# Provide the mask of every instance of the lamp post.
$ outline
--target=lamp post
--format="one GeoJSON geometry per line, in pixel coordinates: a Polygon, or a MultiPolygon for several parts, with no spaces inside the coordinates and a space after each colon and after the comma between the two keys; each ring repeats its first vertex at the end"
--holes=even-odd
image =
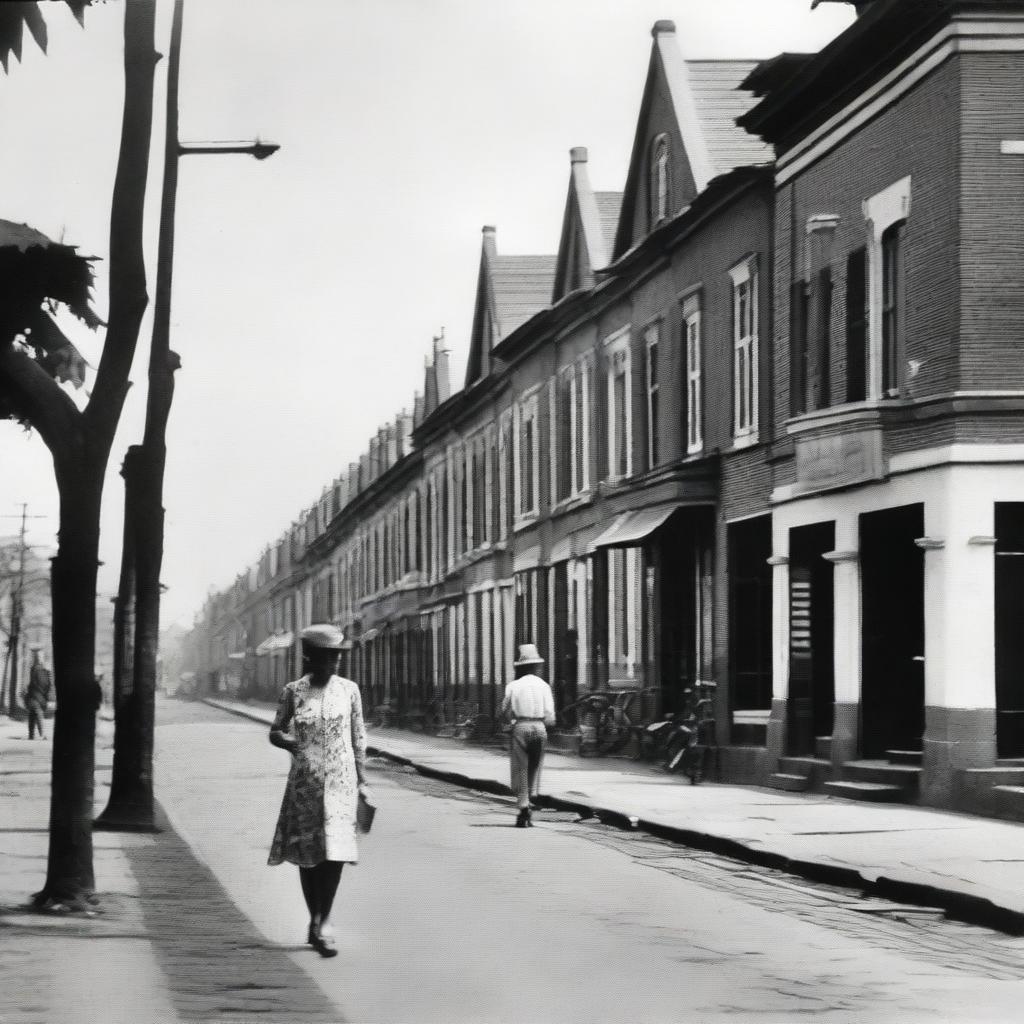
{"type": "Polygon", "coordinates": [[[145,429],[142,444],[130,447],[124,464],[125,490],[125,546],[122,585],[131,590],[118,596],[123,601],[133,601],[135,611],[132,676],[130,683],[125,673],[115,681],[115,736],[110,802],[95,823],[97,828],[138,831],[155,831],[152,770],[156,676],[159,642],[160,584],[164,534],[163,484],[166,455],[166,429],[174,391],[174,374],[181,364],[178,355],[170,349],[170,323],[178,163],[181,156],[204,154],[246,154],[263,161],[280,147],[266,142],[181,144],[178,135],[178,89],[184,0],[174,0],[168,66],[164,160],[153,329],[150,351],[145,429]]]}

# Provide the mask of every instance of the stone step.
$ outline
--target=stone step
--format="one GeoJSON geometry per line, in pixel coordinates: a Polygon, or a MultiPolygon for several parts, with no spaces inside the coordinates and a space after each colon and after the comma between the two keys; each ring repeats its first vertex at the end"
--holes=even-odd
{"type": "Polygon", "coordinates": [[[922,770],[919,765],[901,764],[894,764],[886,760],[864,759],[845,762],[842,767],[843,775],[854,781],[872,782],[891,785],[902,788],[907,791],[909,797],[917,791],[922,770]]]}
{"type": "Polygon", "coordinates": [[[855,800],[878,802],[904,802],[907,798],[907,791],[900,786],[852,780],[849,781],[826,782],[823,787],[829,794],[855,800]]]}
{"type": "Polygon", "coordinates": [[[808,779],[808,787],[815,790],[824,781],[832,776],[833,770],[831,762],[823,759],[808,756],[806,757],[783,757],[779,759],[777,769],[779,773],[803,776],[808,779]]]}
{"type": "Polygon", "coordinates": [[[832,736],[815,737],[815,756],[820,759],[827,761],[831,761],[832,744],[832,736]]]}
{"type": "Polygon", "coordinates": [[[922,762],[922,751],[918,750],[886,750],[886,757],[888,761],[894,764],[915,765],[920,766],[922,762]]]}
{"type": "Polygon", "coordinates": [[[969,781],[987,783],[994,786],[1003,785],[1013,786],[1017,784],[1024,785],[1024,766],[1005,766],[1001,764],[991,767],[966,769],[965,774],[969,781]]]}
{"type": "Polygon", "coordinates": [[[781,790],[793,792],[801,792],[806,791],[809,787],[810,781],[807,776],[782,772],[777,772],[768,777],[767,783],[769,787],[781,790]]]}

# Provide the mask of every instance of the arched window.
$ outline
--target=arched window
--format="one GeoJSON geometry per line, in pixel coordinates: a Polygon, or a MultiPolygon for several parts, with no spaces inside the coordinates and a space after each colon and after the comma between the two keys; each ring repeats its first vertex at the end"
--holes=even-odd
{"type": "Polygon", "coordinates": [[[651,149],[650,174],[650,207],[652,228],[668,216],[670,200],[669,165],[669,140],[667,135],[661,134],[654,139],[651,149]]]}

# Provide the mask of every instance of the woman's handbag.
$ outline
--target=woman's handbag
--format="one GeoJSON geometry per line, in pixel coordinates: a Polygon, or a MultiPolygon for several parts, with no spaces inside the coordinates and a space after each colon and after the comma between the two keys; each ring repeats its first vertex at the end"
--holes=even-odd
{"type": "Polygon", "coordinates": [[[376,807],[367,800],[361,791],[358,796],[356,820],[356,828],[359,833],[365,834],[370,832],[376,812],[376,807]]]}

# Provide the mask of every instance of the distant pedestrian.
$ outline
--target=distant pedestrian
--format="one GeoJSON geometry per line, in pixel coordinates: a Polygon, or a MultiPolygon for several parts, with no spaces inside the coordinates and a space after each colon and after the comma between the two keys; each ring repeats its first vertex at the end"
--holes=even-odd
{"type": "Polygon", "coordinates": [[[356,823],[359,794],[368,797],[364,772],[366,740],[360,692],[356,683],[336,675],[343,634],[331,624],[317,624],[301,631],[304,676],[285,685],[269,737],[271,743],[292,753],[291,767],[268,862],[272,866],[286,861],[298,865],[304,898],[309,912],[308,942],[324,957],[336,956],[337,948],[330,922],[332,908],[344,863],[357,863],[356,823]]]}
{"type": "Polygon", "coordinates": [[[29,740],[33,740],[37,731],[40,739],[44,739],[44,721],[52,685],[51,673],[42,660],[41,647],[32,646],[33,660],[29,675],[29,681],[24,693],[24,698],[28,713],[29,740]]]}
{"type": "Polygon", "coordinates": [[[533,671],[544,663],[534,644],[521,644],[518,649],[518,658],[513,664],[515,678],[507,685],[502,705],[502,715],[513,718],[510,752],[511,786],[517,801],[518,813],[515,825],[520,828],[532,826],[530,798],[538,796],[547,736],[547,726],[555,724],[555,712],[551,688],[547,682],[533,671]]]}

